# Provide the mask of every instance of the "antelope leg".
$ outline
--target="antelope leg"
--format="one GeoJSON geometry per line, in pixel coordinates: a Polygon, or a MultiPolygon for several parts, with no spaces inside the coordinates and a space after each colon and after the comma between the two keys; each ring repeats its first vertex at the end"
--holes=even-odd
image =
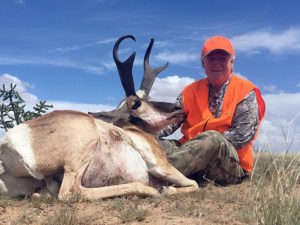
{"type": "Polygon", "coordinates": [[[79,186],[77,191],[85,198],[90,199],[99,199],[113,197],[131,195],[145,196],[152,197],[157,197],[162,195],[155,188],[148,186],[145,185],[139,182],[134,182],[132,183],[118,185],[95,188],[85,188],[81,186],[80,187],[79,186]]]}
{"type": "Polygon", "coordinates": [[[165,196],[170,196],[182,193],[187,193],[194,192],[199,190],[199,188],[194,186],[184,187],[177,188],[172,186],[169,186],[165,187],[164,185],[162,195],[165,196]]]}
{"type": "Polygon", "coordinates": [[[179,187],[191,187],[192,190],[193,188],[196,190],[199,188],[197,182],[193,180],[189,179],[183,175],[183,174],[170,164],[171,163],[166,162],[165,165],[157,166],[159,165],[157,165],[153,167],[149,170],[152,175],[158,178],[176,185],[179,187]]]}
{"type": "Polygon", "coordinates": [[[58,196],[59,200],[67,199],[73,194],[77,193],[84,198],[93,200],[98,199],[128,195],[132,195],[147,196],[156,197],[161,196],[157,189],[153,188],[154,187],[147,186],[139,182],[136,182],[125,184],[110,186],[95,188],[86,188],[81,185],[81,176],[77,176],[73,173],[65,173],[60,190],[58,196]]]}

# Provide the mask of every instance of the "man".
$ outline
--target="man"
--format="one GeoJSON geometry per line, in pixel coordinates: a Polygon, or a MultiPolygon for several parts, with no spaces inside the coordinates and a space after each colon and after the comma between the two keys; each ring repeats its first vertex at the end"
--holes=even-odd
{"type": "Polygon", "coordinates": [[[175,124],[164,129],[161,133],[161,137],[169,135],[182,125],[181,130],[183,136],[179,141],[175,140],[162,140],[161,142],[166,152],[169,162],[185,175],[195,177],[205,177],[213,180],[217,183],[222,185],[235,184],[240,183],[245,176],[249,175],[252,170],[253,164],[252,143],[257,135],[259,126],[265,112],[265,105],[259,90],[249,81],[232,75],[235,57],[234,50],[229,40],[223,37],[216,36],[205,41],[202,52],[201,61],[207,77],[191,84],[184,88],[182,92],[178,97],[176,101],[177,105],[183,108],[186,116],[185,120],[181,123],[175,124]]]}

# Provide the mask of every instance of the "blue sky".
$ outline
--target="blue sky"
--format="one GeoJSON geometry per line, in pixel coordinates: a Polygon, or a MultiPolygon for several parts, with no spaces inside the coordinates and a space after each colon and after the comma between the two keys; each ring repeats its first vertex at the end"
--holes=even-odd
{"type": "Polygon", "coordinates": [[[46,100],[54,104],[55,109],[75,109],[83,111],[94,111],[114,108],[124,96],[112,57],[112,48],[116,39],[125,34],[133,34],[138,41],[126,40],[120,47],[120,58],[125,59],[135,50],[137,55],[133,70],[137,90],[143,73],[142,60],[151,36],[155,41],[149,63],[154,67],[163,65],[168,61],[170,66],[160,74],[153,87],[151,95],[155,100],[173,101],[182,88],[189,83],[205,76],[201,67],[200,56],[203,43],[207,38],[217,35],[228,37],[232,42],[236,51],[235,74],[250,80],[259,87],[267,103],[267,114],[257,142],[261,145],[268,145],[276,152],[284,148],[285,142],[283,132],[289,135],[290,150],[296,151],[300,149],[300,120],[297,116],[300,111],[300,1],[262,1],[234,0],[198,1],[194,0],[184,1],[174,0],[170,1],[122,0],[63,0],[0,0],[0,85],[14,82],[18,84],[19,90],[30,105],[39,100],[46,100]]]}

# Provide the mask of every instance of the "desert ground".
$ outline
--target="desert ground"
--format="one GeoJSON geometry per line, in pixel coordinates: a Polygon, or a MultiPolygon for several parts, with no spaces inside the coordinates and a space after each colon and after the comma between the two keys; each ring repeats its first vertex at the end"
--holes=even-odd
{"type": "Polygon", "coordinates": [[[5,224],[111,224],[192,224],[247,224],[247,214],[245,211],[251,210],[247,195],[250,182],[244,182],[244,184],[225,187],[219,187],[212,184],[207,184],[201,188],[199,192],[163,198],[144,198],[135,196],[115,198],[97,201],[84,201],[75,196],[67,202],[60,202],[55,198],[51,197],[43,193],[41,198],[37,199],[30,197],[23,199],[15,199],[3,196],[0,203],[0,223],[5,224]]]}

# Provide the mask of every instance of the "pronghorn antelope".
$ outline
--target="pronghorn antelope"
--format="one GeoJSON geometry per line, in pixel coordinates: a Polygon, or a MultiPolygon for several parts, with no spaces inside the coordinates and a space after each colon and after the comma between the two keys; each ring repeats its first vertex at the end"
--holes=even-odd
{"type": "MultiPolygon", "coordinates": [[[[53,194],[58,194],[58,199],[65,199],[76,193],[87,199],[95,199],[134,194],[148,196],[172,195],[177,193],[194,191],[198,189],[197,183],[187,178],[169,163],[155,135],[162,128],[181,119],[183,115],[173,104],[149,101],[137,96],[134,87],[132,75],[132,69],[135,52],[124,62],[120,62],[117,56],[117,52],[120,42],[127,37],[135,40],[133,36],[128,35],[120,38],[115,44],[113,54],[126,95],[125,100],[126,112],[111,124],[85,113],[74,111],[55,111],[17,126],[7,132],[0,142],[0,193],[11,195],[29,195],[45,186],[53,194]],[[56,178],[63,174],[62,182],[56,178]],[[171,184],[176,186],[165,186],[171,184]]],[[[168,65],[157,69],[151,69],[149,65],[149,56],[153,43],[152,39],[145,56],[145,78],[147,71],[153,74],[158,73],[168,65]]],[[[152,80],[143,79],[141,90],[148,95],[156,74],[152,80]]]]}

